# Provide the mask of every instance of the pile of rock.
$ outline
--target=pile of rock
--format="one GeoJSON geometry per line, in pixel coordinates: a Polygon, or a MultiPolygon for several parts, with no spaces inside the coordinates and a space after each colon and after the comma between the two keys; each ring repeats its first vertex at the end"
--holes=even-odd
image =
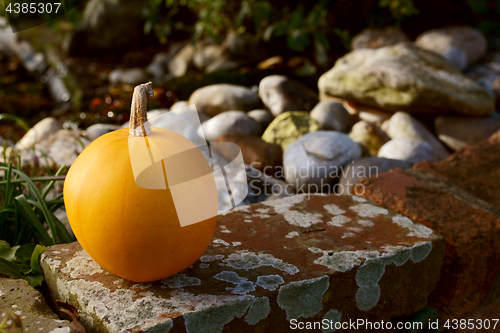
{"type": "MultiPolygon", "coordinates": [[[[450,152],[484,139],[500,129],[500,115],[496,113],[492,87],[483,84],[485,75],[478,75],[479,67],[469,67],[486,53],[485,39],[478,31],[468,27],[456,27],[426,32],[413,43],[402,37],[400,31],[389,29],[374,32],[367,29],[353,40],[353,51],[338,60],[332,68],[321,76],[318,82],[319,94],[301,83],[279,74],[263,78],[257,90],[230,84],[217,84],[203,87],[193,92],[188,101],[180,101],[171,108],[180,114],[182,105],[194,104],[199,112],[201,125],[186,119],[177,118],[175,124],[153,118],[169,110],[157,110],[148,112],[152,125],[172,130],[190,138],[202,133],[209,142],[233,142],[241,147],[243,157],[249,171],[248,179],[259,179],[259,188],[268,188],[261,183],[271,175],[274,192],[264,195],[252,191],[246,203],[301,192],[326,192],[349,193],[356,180],[398,167],[405,168],[422,161],[437,162],[447,157],[450,152]],[[254,177],[256,170],[267,177],[254,177]],[[460,72],[468,66],[468,77],[460,72]],[[460,38],[464,34],[468,36],[467,41],[460,38]]],[[[100,135],[117,128],[109,125],[93,125],[83,132],[63,130],[54,119],[45,119],[33,128],[16,146],[26,162],[70,164],[84,147],[100,135]]],[[[173,55],[157,56],[158,61],[178,62],[183,53],[190,53],[191,60],[201,68],[217,57],[216,45],[205,40],[201,54],[190,44],[180,45],[173,55]]],[[[239,43],[234,35],[225,47],[239,53],[237,45],[248,45],[249,41],[239,43]]],[[[489,67],[495,68],[496,58],[488,54],[489,67]]],[[[177,63],[175,69],[184,68],[177,63]]]]}

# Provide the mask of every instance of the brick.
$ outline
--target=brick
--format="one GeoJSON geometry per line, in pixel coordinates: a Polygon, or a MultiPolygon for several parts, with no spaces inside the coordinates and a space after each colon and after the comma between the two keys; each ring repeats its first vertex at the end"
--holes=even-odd
{"type": "Polygon", "coordinates": [[[500,264],[500,221],[498,208],[480,199],[436,175],[424,172],[420,169],[395,169],[376,177],[364,179],[358,183],[364,185],[364,193],[358,193],[382,206],[395,211],[442,234],[446,241],[446,250],[439,283],[429,300],[429,306],[437,309],[443,318],[459,318],[477,308],[485,299],[493,284],[496,271],[500,264]]]}
{"type": "Polygon", "coordinates": [[[440,176],[449,182],[483,200],[500,208],[500,131],[486,140],[481,142],[464,148],[448,158],[440,162],[436,163],[421,162],[414,167],[440,176]]]}
{"type": "MultiPolygon", "coordinates": [[[[55,313],[50,309],[42,296],[38,291],[29,285],[27,281],[23,280],[6,278],[0,277],[0,323],[8,315],[19,318],[24,333],[37,333],[41,332],[50,333],[71,333],[69,321],[59,319],[55,313]]],[[[11,332],[18,332],[13,330],[11,332]]]]}
{"type": "Polygon", "coordinates": [[[428,296],[437,284],[444,253],[444,240],[439,234],[400,215],[355,196],[298,195],[240,207],[218,217],[218,226],[211,244],[199,261],[185,271],[166,279],[150,283],[132,283],[104,271],[84,252],[78,243],[52,246],[42,254],[41,263],[52,298],[60,299],[79,308],[80,320],[91,332],[152,332],[156,330],[164,332],[279,332],[292,331],[288,320],[295,319],[306,324],[325,319],[344,322],[350,319],[385,320],[413,313],[426,306],[428,296]]]}

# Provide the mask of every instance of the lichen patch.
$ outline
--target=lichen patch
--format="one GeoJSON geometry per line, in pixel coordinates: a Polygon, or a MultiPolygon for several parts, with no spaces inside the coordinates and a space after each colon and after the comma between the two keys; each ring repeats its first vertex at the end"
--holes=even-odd
{"type": "Polygon", "coordinates": [[[281,276],[277,275],[266,275],[262,276],[258,276],[256,284],[261,287],[272,291],[276,289],[279,285],[284,283],[285,282],[283,278],[281,276]]]}
{"type": "Polygon", "coordinates": [[[322,303],[323,297],[329,286],[329,276],[325,275],[325,276],[303,281],[293,282],[283,286],[279,290],[277,300],[280,307],[286,311],[287,320],[296,319],[301,317],[308,318],[313,316],[320,312],[323,306],[322,303]]]}
{"type": "Polygon", "coordinates": [[[325,210],[329,213],[333,215],[337,215],[344,214],[346,211],[342,209],[338,206],[334,204],[326,204],[328,205],[324,205],[325,210]]]}
{"type": "Polygon", "coordinates": [[[370,204],[367,203],[363,203],[350,207],[350,209],[357,213],[360,217],[364,217],[371,218],[375,217],[379,215],[384,215],[389,213],[387,209],[370,204]]]}
{"type": "Polygon", "coordinates": [[[165,285],[170,288],[183,288],[189,286],[194,286],[201,285],[201,280],[195,277],[190,277],[185,274],[181,273],[179,273],[169,277],[161,280],[161,283],[165,285]]]}
{"type": "Polygon", "coordinates": [[[297,267],[288,263],[269,254],[257,253],[252,252],[245,250],[240,250],[235,253],[230,254],[227,258],[223,260],[226,266],[231,267],[237,269],[242,269],[247,270],[256,268],[262,266],[270,266],[285,272],[292,275],[297,273],[299,271],[297,267]]]}
{"type": "Polygon", "coordinates": [[[299,233],[295,231],[292,231],[288,233],[285,237],[286,238],[291,238],[298,237],[299,235],[299,233]]]}
{"type": "Polygon", "coordinates": [[[429,238],[433,231],[429,228],[425,226],[418,223],[414,223],[413,221],[406,217],[399,214],[398,214],[393,217],[392,218],[393,223],[395,223],[400,226],[409,230],[410,230],[410,232],[407,236],[411,236],[423,238],[429,238]]]}
{"type": "Polygon", "coordinates": [[[343,215],[338,215],[333,217],[332,217],[331,221],[329,221],[328,220],[327,225],[338,227],[341,227],[346,223],[352,220],[348,217],[343,215]]]}
{"type": "Polygon", "coordinates": [[[271,310],[269,300],[270,299],[266,297],[261,297],[263,298],[258,298],[253,302],[248,311],[245,317],[245,321],[250,325],[254,325],[261,320],[266,318],[269,314],[271,310]]]}
{"type": "Polygon", "coordinates": [[[104,272],[102,268],[82,249],[82,250],[75,254],[75,255],[71,260],[67,261],[65,265],[61,270],[64,274],[69,274],[71,278],[78,278],[84,275],[92,275],[104,272]]]}

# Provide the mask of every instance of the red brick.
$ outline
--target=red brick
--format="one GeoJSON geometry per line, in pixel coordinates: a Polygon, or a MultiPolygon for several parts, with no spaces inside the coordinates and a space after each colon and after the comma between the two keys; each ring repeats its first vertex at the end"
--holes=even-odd
{"type": "Polygon", "coordinates": [[[446,241],[446,250],[439,283],[429,300],[429,306],[437,309],[444,318],[458,318],[478,307],[486,297],[493,282],[494,276],[500,263],[500,218],[493,212],[488,210],[488,204],[477,202],[465,192],[442,180],[438,177],[426,174],[420,170],[410,169],[406,171],[396,169],[371,178],[362,180],[357,184],[364,184],[365,193],[358,193],[384,207],[395,211],[442,234],[446,241]],[[473,205],[467,204],[468,199],[473,205]]]}
{"type": "Polygon", "coordinates": [[[488,139],[479,143],[465,147],[444,160],[436,163],[421,162],[413,167],[440,175],[449,182],[467,191],[477,197],[495,206],[500,207],[500,131],[488,139]]]}

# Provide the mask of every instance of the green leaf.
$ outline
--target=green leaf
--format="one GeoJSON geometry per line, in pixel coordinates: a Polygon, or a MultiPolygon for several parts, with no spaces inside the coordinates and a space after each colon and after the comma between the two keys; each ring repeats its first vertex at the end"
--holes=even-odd
{"type": "Polygon", "coordinates": [[[9,261],[15,260],[16,256],[16,251],[18,250],[19,246],[15,246],[11,248],[9,244],[6,242],[2,240],[0,240],[0,258],[2,258],[9,261]]]}
{"type": "Polygon", "coordinates": [[[41,268],[39,264],[39,258],[43,251],[49,247],[47,247],[39,245],[37,245],[34,250],[31,257],[31,270],[36,273],[43,273],[41,268]]]}
{"type": "Polygon", "coordinates": [[[19,271],[19,266],[15,263],[2,258],[0,258],[0,273],[4,274],[12,278],[24,279],[26,277],[19,271]]]}
{"type": "Polygon", "coordinates": [[[19,246],[18,250],[17,250],[15,255],[17,259],[18,260],[22,262],[29,262],[31,258],[33,252],[36,246],[36,244],[30,243],[31,244],[26,244],[19,246]]]}
{"type": "Polygon", "coordinates": [[[37,287],[41,286],[44,280],[44,275],[40,273],[35,273],[37,274],[31,274],[26,276],[25,275],[23,279],[27,280],[32,287],[37,287]]]}
{"type": "Polygon", "coordinates": [[[25,214],[26,214],[27,220],[34,228],[36,230],[41,242],[46,245],[52,245],[56,242],[52,239],[50,237],[37,216],[31,207],[23,193],[16,198],[15,199],[19,204],[25,214]]]}

